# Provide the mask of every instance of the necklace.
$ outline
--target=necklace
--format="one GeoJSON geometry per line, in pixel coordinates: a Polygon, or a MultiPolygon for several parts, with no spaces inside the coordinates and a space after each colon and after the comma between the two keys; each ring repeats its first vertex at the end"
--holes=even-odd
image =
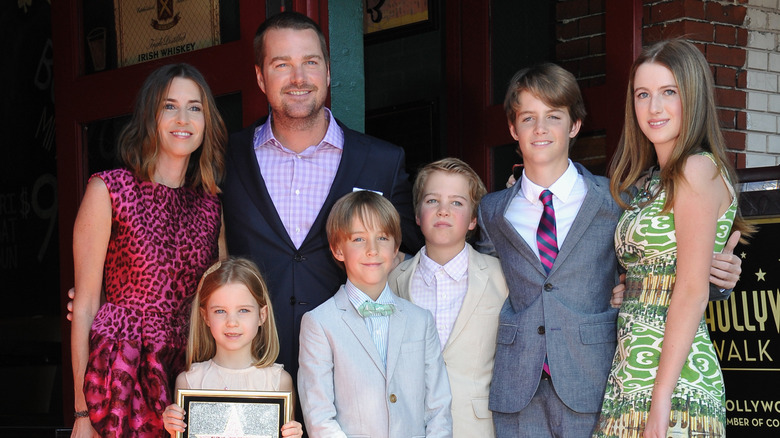
{"type": "Polygon", "coordinates": [[[658,169],[657,165],[651,168],[648,174],[645,179],[644,185],[638,194],[638,199],[640,204],[645,204],[651,200],[654,196],[651,189],[651,182],[652,184],[654,174],[658,169]]]}

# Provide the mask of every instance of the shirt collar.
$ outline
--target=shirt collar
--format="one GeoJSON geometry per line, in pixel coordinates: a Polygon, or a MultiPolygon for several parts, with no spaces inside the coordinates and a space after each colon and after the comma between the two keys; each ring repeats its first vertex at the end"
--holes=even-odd
{"type": "Polygon", "coordinates": [[[568,160],[568,166],[566,170],[551,186],[546,188],[538,185],[531,181],[526,175],[525,171],[523,171],[521,182],[521,189],[518,195],[522,194],[531,204],[542,203],[539,199],[540,195],[543,190],[548,189],[552,192],[554,196],[564,203],[566,203],[577,181],[578,172],[571,160],[568,160]]]}
{"type": "Polygon", "coordinates": [[[455,281],[460,281],[467,272],[468,264],[468,253],[465,243],[464,248],[452,259],[443,266],[434,261],[428,256],[426,247],[422,247],[420,261],[418,269],[426,285],[431,286],[435,275],[442,268],[447,275],[455,281]]]}
{"type": "MultiPolygon", "coordinates": [[[[262,147],[275,147],[287,152],[293,153],[289,149],[285,147],[275,138],[271,126],[272,114],[269,115],[265,122],[257,127],[254,132],[253,141],[254,149],[256,150],[262,147]]],[[[343,149],[344,143],[344,132],[337,122],[331,111],[326,106],[324,109],[328,115],[329,121],[328,128],[325,135],[319,144],[315,145],[315,149],[321,146],[326,145],[339,149],[343,149]]]]}
{"type": "Polygon", "coordinates": [[[375,302],[381,304],[396,304],[393,298],[393,294],[388,285],[386,284],[382,292],[376,301],[373,300],[356,286],[347,279],[345,285],[345,289],[347,296],[351,303],[356,309],[366,301],[375,302]]]}

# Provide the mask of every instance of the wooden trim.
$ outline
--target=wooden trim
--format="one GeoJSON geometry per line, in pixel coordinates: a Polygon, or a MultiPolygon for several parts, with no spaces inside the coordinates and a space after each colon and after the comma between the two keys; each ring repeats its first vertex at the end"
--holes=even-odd
{"type": "Polygon", "coordinates": [[[606,7],[606,84],[603,90],[595,90],[599,93],[585,100],[593,102],[606,100],[605,104],[598,113],[603,119],[603,125],[606,129],[606,159],[608,164],[614,153],[621,134],[624,121],[623,116],[625,108],[625,93],[631,66],[642,50],[642,0],[606,0],[606,7]],[[611,108],[615,111],[604,110],[611,108]]]}
{"type": "Polygon", "coordinates": [[[186,62],[195,65],[203,74],[216,96],[241,92],[243,120],[245,126],[267,113],[266,98],[258,88],[254,71],[252,41],[257,27],[265,18],[265,2],[252,0],[240,0],[240,39],[229,43],[158,60],[91,74],[84,76],[82,69],[84,56],[81,41],[82,29],[80,0],[58,0],[51,4],[52,18],[52,39],[54,43],[54,72],[59,222],[60,294],[63,312],[61,321],[63,377],[63,423],[69,425],[73,423],[73,384],[70,349],[70,323],[65,318],[65,305],[69,300],[66,293],[74,283],[72,247],[72,228],[85,187],[87,168],[83,126],[90,122],[131,113],[136,93],[149,73],[159,66],[175,62],[186,62]]]}

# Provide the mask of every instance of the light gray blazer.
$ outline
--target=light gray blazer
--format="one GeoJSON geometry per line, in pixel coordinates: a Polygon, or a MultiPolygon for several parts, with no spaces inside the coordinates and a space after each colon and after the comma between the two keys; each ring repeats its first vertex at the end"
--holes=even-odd
{"type": "Polygon", "coordinates": [[[527,405],[537,390],[546,351],[556,393],[569,408],[580,413],[599,412],[616,345],[616,322],[617,310],[610,307],[611,290],[618,284],[618,265],[613,244],[616,224],[622,211],[610,195],[608,179],[592,174],[576,162],[577,171],[584,177],[588,192],[548,276],[535,253],[505,218],[507,208],[520,189],[520,182],[508,189],[485,196],[481,203],[478,220],[482,231],[478,250],[498,255],[509,287],[509,297],[501,310],[494,370],[490,393],[490,410],[503,413],[517,413],[527,405]]]}
{"type": "Polygon", "coordinates": [[[312,311],[304,314],[301,325],[298,382],[298,391],[309,437],[381,437],[390,438],[421,437],[448,437],[452,436],[451,398],[449,385],[434,321],[430,312],[400,298],[395,298],[397,309],[390,317],[387,364],[385,368],[364,322],[349,300],[343,285],[334,296],[312,311]]]}
{"type": "MultiPolygon", "coordinates": [[[[453,438],[490,438],[495,436],[491,413],[488,407],[488,398],[493,367],[499,313],[508,293],[506,283],[498,260],[494,257],[481,254],[467,244],[469,261],[468,268],[468,289],[449,338],[442,353],[446,365],[452,394],[453,438]]],[[[389,285],[394,292],[403,298],[410,299],[411,282],[422,254],[418,252],[416,256],[403,262],[390,274],[389,285]]]]}

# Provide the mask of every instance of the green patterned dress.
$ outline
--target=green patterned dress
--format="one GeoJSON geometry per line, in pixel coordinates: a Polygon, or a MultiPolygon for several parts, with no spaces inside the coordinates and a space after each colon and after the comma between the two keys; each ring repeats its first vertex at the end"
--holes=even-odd
{"type": "MultiPolygon", "coordinates": [[[[594,437],[641,437],[650,407],[653,386],[661,353],[667,313],[676,276],[677,248],[673,212],[661,214],[666,195],[662,191],[653,202],[642,207],[637,207],[644,193],[640,192],[631,203],[633,209],[625,211],[618,223],[615,235],[616,251],[620,262],[627,270],[624,300],[618,316],[618,344],[607,385],[599,423],[594,437]]],[[[725,398],[723,378],[717,357],[702,315],[690,352],[672,396],[672,409],[668,437],[725,437],[725,398]]],[[[729,184],[733,200],[726,212],[717,221],[715,251],[721,251],[728,238],[737,207],[733,189],[729,184]]],[[[657,190],[660,180],[657,174],[650,178],[646,191],[652,193],[657,190]]]]}

